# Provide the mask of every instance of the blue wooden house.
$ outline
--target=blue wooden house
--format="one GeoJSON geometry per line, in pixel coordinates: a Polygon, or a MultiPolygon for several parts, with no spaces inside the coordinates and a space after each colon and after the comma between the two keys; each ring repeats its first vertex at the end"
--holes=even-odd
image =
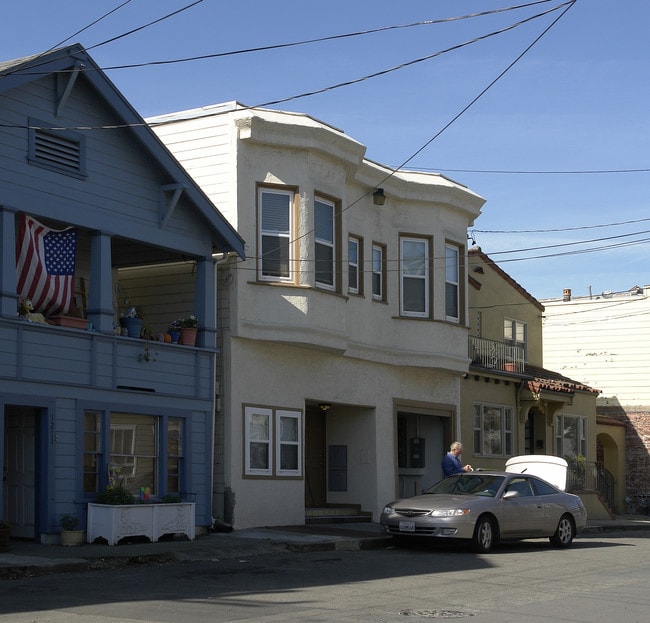
{"type": "Polygon", "coordinates": [[[245,255],[243,241],[81,46],[74,46],[0,64],[0,454],[3,476],[0,518],[11,522],[13,536],[54,543],[64,514],[76,515],[85,528],[87,503],[107,486],[110,471],[130,492],[153,500],[174,494],[195,502],[197,527],[212,524],[213,425],[215,404],[216,310],[216,264],[225,254],[245,255]],[[168,324],[184,315],[199,318],[196,345],[168,343],[168,324]],[[124,335],[122,316],[139,315],[144,327],[124,335]],[[129,270],[147,268],[147,279],[129,280],[129,270]],[[25,292],[38,299],[30,313],[25,307],[25,292]]]}

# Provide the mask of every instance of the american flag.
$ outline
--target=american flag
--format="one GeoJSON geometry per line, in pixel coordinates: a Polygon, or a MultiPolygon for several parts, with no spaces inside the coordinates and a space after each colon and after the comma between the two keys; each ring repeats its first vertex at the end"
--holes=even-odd
{"type": "Polygon", "coordinates": [[[47,316],[69,313],[73,303],[77,234],[76,229],[70,227],[60,231],[48,228],[30,217],[23,214],[16,251],[17,277],[17,292],[19,296],[31,299],[34,311],[42,313],[47,316]]]}

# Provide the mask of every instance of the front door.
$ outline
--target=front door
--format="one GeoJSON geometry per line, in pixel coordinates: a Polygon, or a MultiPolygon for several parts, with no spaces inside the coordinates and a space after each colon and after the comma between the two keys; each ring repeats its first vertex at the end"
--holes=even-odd
{"type": "Polygon", "coordinates": [[[35,493],[36,483],[36,424],[38,417],[38,410],[34,408],[9,405],[5,407],[5,437],[3,479],[4,516],[12,523],[12,536],[22,538],[34,538],[36,534],[35,524],[36,514],[36,497],[35,493]]]}

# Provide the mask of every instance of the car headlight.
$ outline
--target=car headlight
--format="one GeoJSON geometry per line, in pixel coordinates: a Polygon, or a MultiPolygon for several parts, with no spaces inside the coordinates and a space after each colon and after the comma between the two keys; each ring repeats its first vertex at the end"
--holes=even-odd
{"type": "Polygon", "coordinates": [[[434,517],[453,517],[462,516],[466,515],[470,513],[470,509],[466,508],[456,508],[454,509],[437,509],[431,511],[430,515],[434,517]]]}
{"type": "Polygon", "coordinates": [[[394,513],[392,507],[388,506],[385,506],[382,511],[382,514],[386,514],[386,515],[394,513]]]}

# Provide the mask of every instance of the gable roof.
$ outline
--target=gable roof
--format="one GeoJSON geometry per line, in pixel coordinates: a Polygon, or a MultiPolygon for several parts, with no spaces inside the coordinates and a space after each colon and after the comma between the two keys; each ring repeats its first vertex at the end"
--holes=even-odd
{"type": "MultiPolygon", "coordinates": [[[[491,258],[482,251],[480,247],[473,247],[468,250],[468,255],[478,257],[498,275],[532,304],[541,311],[545,310],[544,306],[533,296],[497,265],[491,258]]],[[[469,278],[470,283],[476,287],[476,281],[471,278],[471,275],[469,278]]]]}
{"type": "Polygon", "coordinates": [[[76,69],[82,69],[84,78],[95,90],[104,103],[116,116],[120,127],[127,127],[133,136],[149,155],[153,161],[177,183],[183,185],[185,197],[189,199],[199,213],[208,223],[212,230],[213,249],[220,252],[233,252],[245,259],[244,242],[237,232],[219,211],[132,106],[80,44],[76,44],[62,48],[14,60],[0,62],[0,95],[50,74],[60,72],[70,72],[76,69]]]}

